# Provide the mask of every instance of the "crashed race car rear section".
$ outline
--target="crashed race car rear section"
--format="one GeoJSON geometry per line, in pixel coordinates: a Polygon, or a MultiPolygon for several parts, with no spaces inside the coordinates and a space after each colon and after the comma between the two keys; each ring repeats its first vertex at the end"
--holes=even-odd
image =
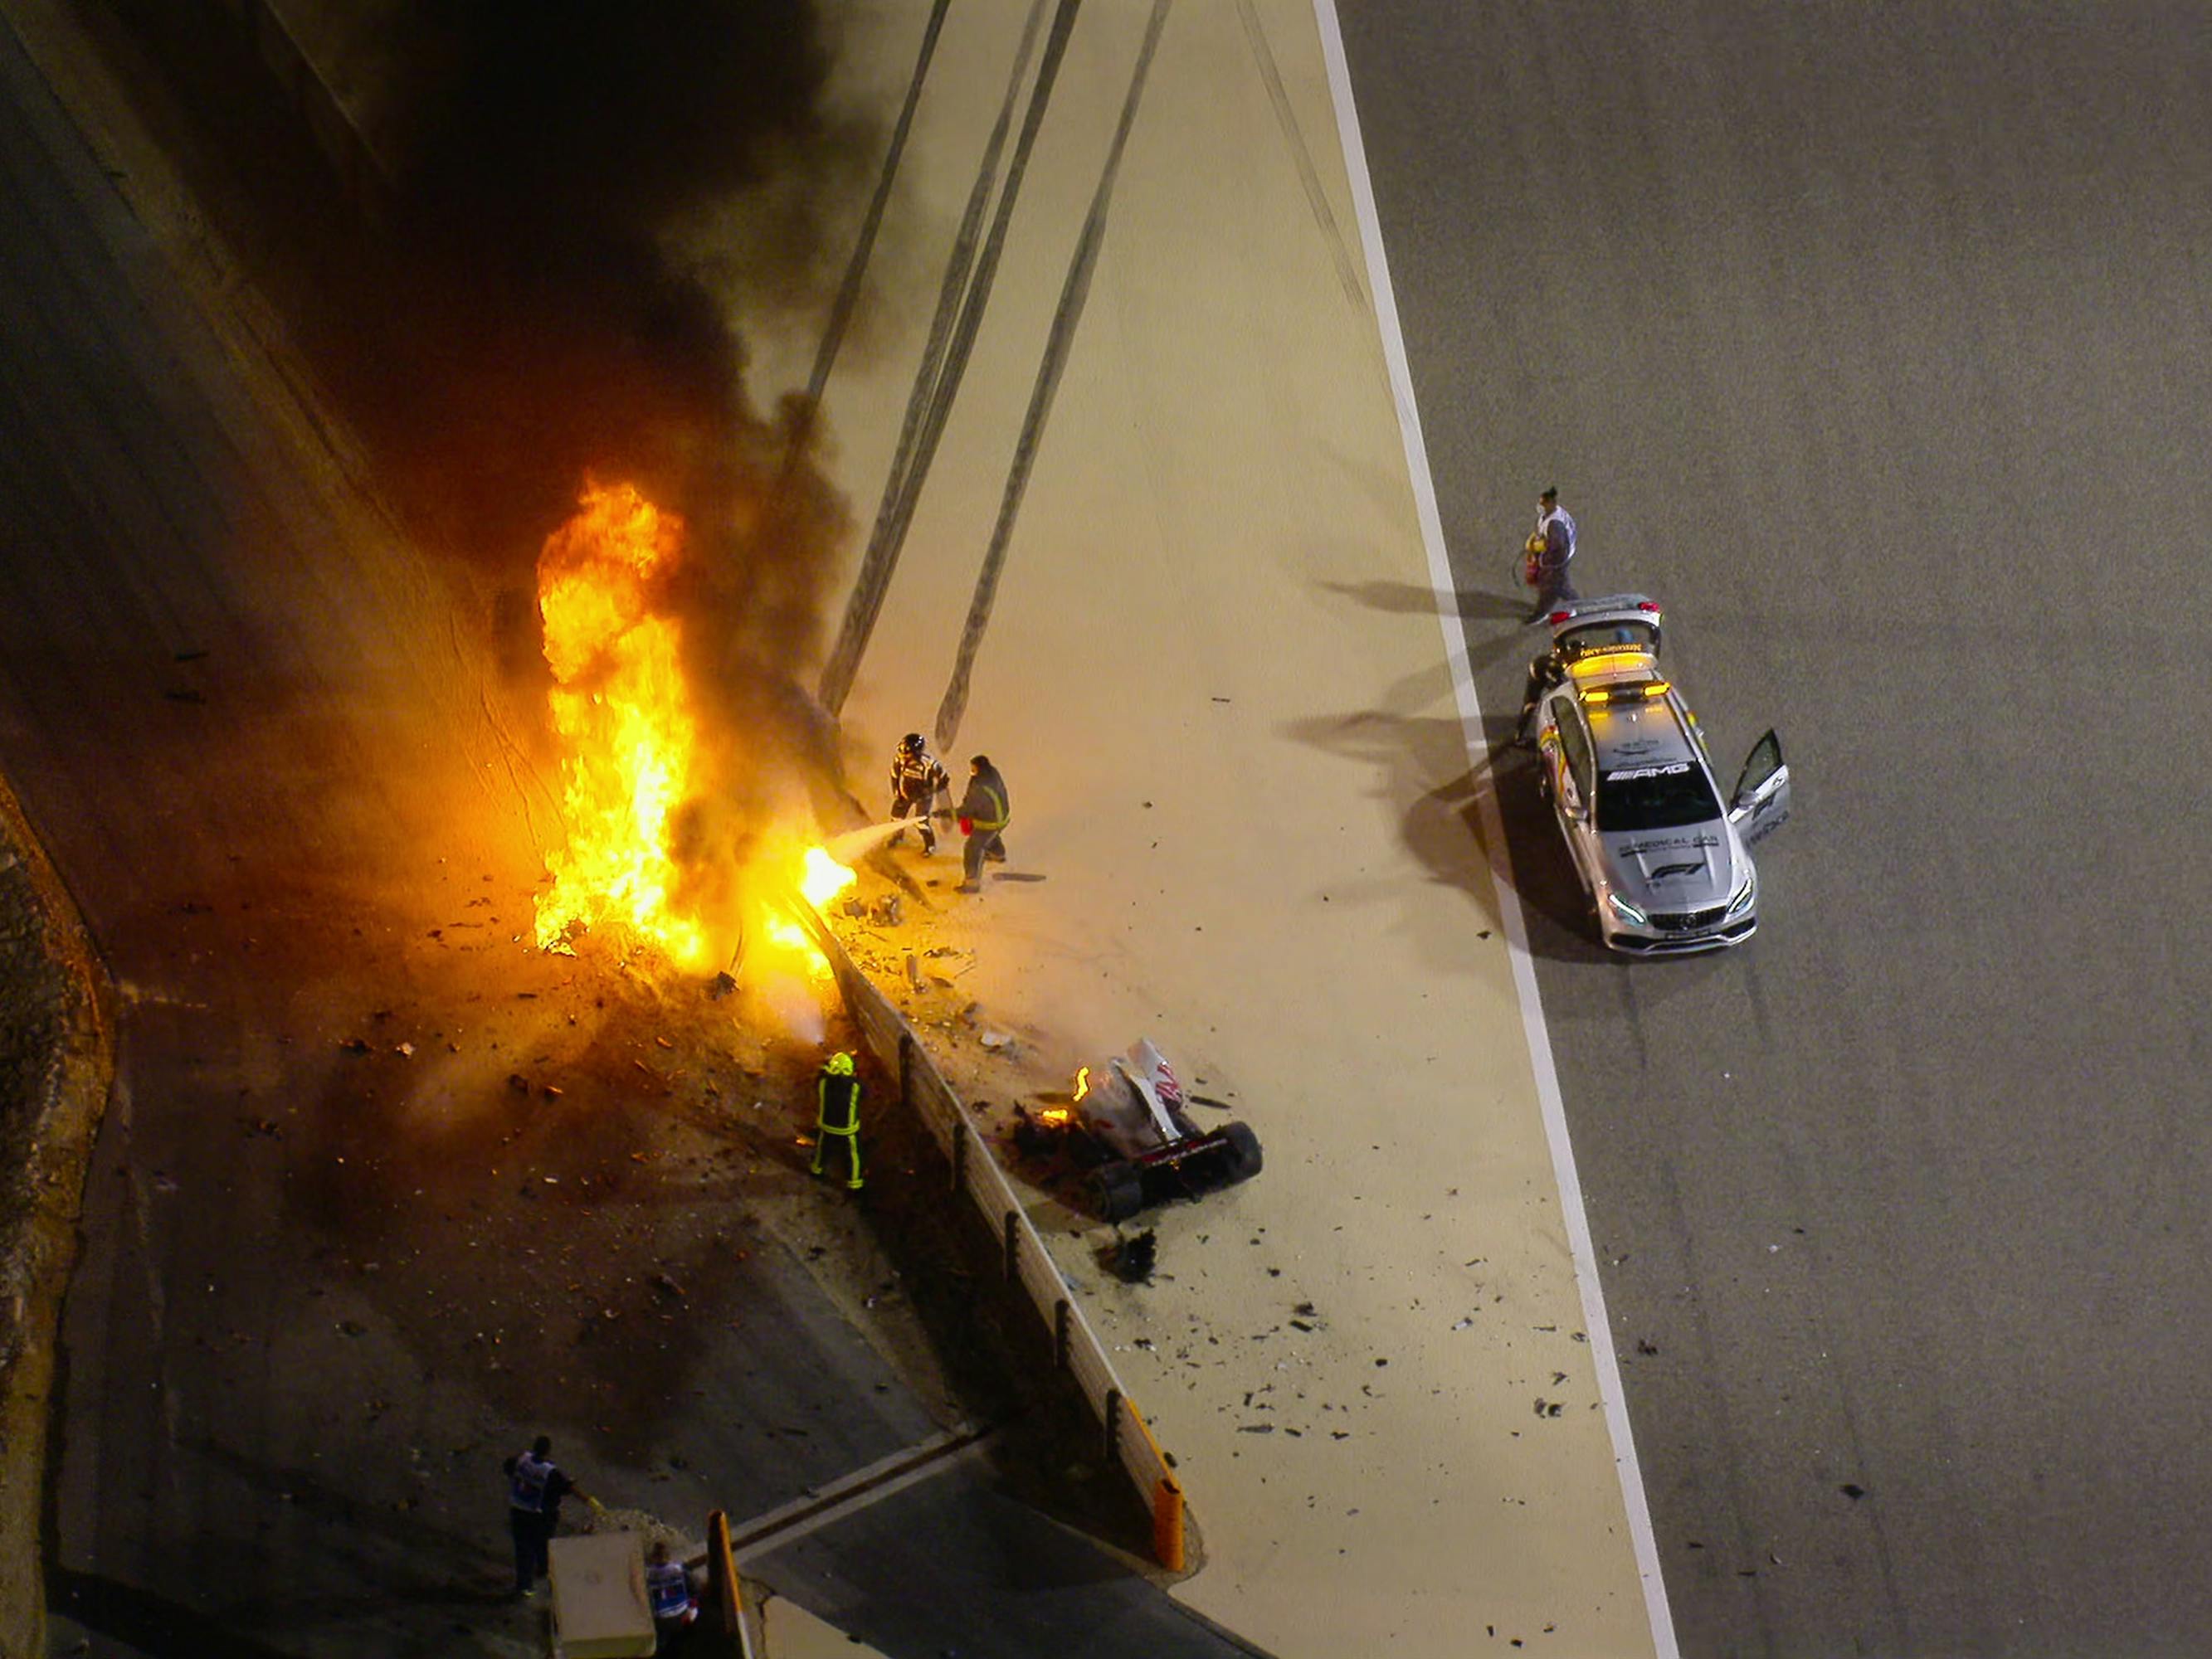
{"type": "Polygon", "coordinates": [[[1115,1223],[1176,1199],[1194,1198],[1251,1178],[1261,1170],[1262,1158],[1257,1137],[1245,1123],[1232,1121],[1212,1131],[1201,1130],[1188,1114],[1185,1092],[1164,1055],[1146,1038],[1097,1068],[1086,1066],[1079,1073],[1069,1109],[1024,1118],[1029,1145],[1042,1151],[1048,1133],[1054,1130],[1080,1161],[1089,1164],[1091,1197],[1103,1218],[1115,1223]]]}

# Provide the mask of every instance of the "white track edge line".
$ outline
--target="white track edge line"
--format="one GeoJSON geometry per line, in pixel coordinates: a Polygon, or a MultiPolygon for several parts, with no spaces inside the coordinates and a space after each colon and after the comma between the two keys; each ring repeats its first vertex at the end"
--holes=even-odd
{"type": "Polygon", "coordinates": [[[1376,315],[1466,746],[1478,780],[1478,799],[1539,1101],[1557,1182],[1604,1414],[1612,1440],[1631,1541],[1657,1659],[1680,1659],[1601,1288],[1523,916],[1506,858],[1501,809],[1486,762],[1486,746],[1449,564],[1353,99],[1334,0],[1313,1],[1376,315]]]}

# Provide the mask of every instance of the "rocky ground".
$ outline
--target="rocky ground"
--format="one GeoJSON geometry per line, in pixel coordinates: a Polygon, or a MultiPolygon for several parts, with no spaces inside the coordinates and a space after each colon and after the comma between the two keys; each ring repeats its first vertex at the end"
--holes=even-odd
{"type": "Polygon", "coordinates": [[[75,914],[3,783],[0,785],[0,1654],[29,1653],[38,1638],[39,1531],[47,1414],[54,1374],[53,1334],[76,1245],[76,1230],[82,1185],[111,1065],[101,988],[75,914]]]}

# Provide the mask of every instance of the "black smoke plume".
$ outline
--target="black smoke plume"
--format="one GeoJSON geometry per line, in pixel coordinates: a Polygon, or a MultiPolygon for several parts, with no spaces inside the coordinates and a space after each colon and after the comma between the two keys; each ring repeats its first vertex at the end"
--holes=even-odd
{"type": "Polygon", "coordinates": [[[376,62],[354,64],[352,110],[374,163],[332,167],[329,114],[297,76],[271,75],[255,7],[222,0],[110,0],[143,64],[157,65],[195,189],[374,455],[381,483],[427,546],[467,561],[516,690],[544,707],[534,562],[587,481],[633,483],[689,526],[689,565],[673,592],[717,775],[683,828],[696,870],[726,865],[768,808],[811,787],[817,802],[835,798],[835,742],[794,672],[810,664],[847,514],[805,443],[827,428],[788,404],[764,410],[749,394],[733,286],[815,343],[883,147],[872,124],[824,112],[832,44],[811,0],[412,0],[379,10],[376,62]],[[706,247],[706,224],[744,230],[706,247]]]}
{"type": "Polygon", "coordinates": [[[702,872],[740,862],[750,830],[804,785],[835,773],[835,748],[794,677],[812,653],[847,510],[799,438],[821,430],[790,404],[764,411],[747,396],[744,349],[722,297],[672,251],[701,215],[753,197],[765,204],[746,247],[716,251],[717,264],[743,265],[750,289],[828,295],[842,255],[825,232],[867,181],[873,137],[821,114],[830,58],[817,17],[806,0],[715,0],[714,4],[602,0],[477,0],[440,9],[441,33],[389,123],[401,152],[390,242],[396,273],[359,384],[381,413],[382,447],[447,541],[490,565],[508,592],[509,660],[535,664],[535,606],[514,602],[547,534],[570,515],[583,480],[628,481],[687,523],[688,562],[672,595],[708,739],[709,787],[684,817],[682,849],[702,872]]]}

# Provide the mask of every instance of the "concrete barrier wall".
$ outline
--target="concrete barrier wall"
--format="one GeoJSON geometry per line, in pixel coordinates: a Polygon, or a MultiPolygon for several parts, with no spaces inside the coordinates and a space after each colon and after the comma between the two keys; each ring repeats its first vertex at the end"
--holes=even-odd
{"type": "Polygon", "coordinates": [[[928,1129],[951,1167],[953,1185],[972,1202],[981,1222],[1000,1242],[1002,1273],[1009,1283],[1019,1286],[1051,1335],[1055,1367],[1073,1382],[1099,1425],[1102,1453],[1123,1470],[1154,1520],[1154,1557],[1171,1571],[1184,1570],[1185,1498],[1180,1482],[1069,1289],[983,1135],[907,1021],[851,959],[828,924],[810,911],[803,917],[829,958],[847,1010],[876,1063],[898,1079],[901,1103],[928,1129]]]}
{"type": "Polygon", "coordinates": [[[375,227],[389,224],[393,195],[389,172],[273,0],[199,0],[210,25],[241,33],[282,98],[332,169],[344,196],[364,222],[375,227]]]}

